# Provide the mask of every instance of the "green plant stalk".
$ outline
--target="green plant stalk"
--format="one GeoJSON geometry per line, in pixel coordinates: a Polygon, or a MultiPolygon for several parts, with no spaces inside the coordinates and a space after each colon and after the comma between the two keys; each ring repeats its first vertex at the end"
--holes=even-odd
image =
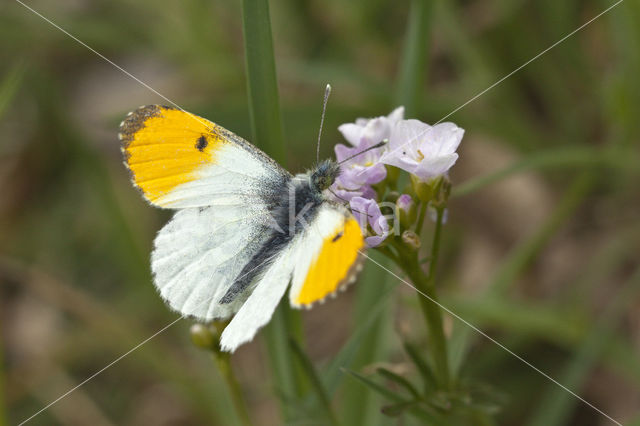
{"type": "MultiPolygon", "coordinates": [[[[286,165],[286,149],[283,136],[274,53],[272,40],[268,0],[242,0],[243,27],[249,107],[253,141],[281,164],[286,165]]],[[[284,301],[276,310],[269,325],[265,329],[267,347],[276,387],[287,397],[298,395],[305,389],[306,383],[302,374],[296,367],[287,340],[291,336],[301,342],[301,321],[299,313],[293,312],[284,301]]],[[[281,408],[286,420],[294,414],[283,400],[281,408]]]]}
{"type": "Polygon", "coordinates": [[[399,266],[404,270],[420,293],[418,297],[430,340],[431,348],[430,352],[439,386],[448,391],[451,387],[451,382],[446,338],[444,334],[442,312],[438,300],[435,284],[436,267],[439,255],[443,222],[444,207],[438,207],[436,222],[432,243],[431,258],[428,272],[426,275],[419,264],[417,252],[410,252],[398,244],[397,249],[401,253],[399,266]]]}
{"type": "Polygon", "coordinates": [[[421,202],[420,204],[418,218],[416,224],[415,233],[419,236],[421,235],[422,229],[424,224],[426,213],[428,207],[428,203],[426,202],[421,202]]]}
{"type": "Polygon", "coordinates": [[[246,404],[243,397],[242,390],[235,376],[230,360],[230,354],[225,352],[214,351],[213,356],[219,371],[226,383],[234,405],[235,410],[242,424],[246,426],[251,425],[249,414],[246,404]]]}
{"type": "MultiPolygon", "coordinates": [[[[356,296],[354,301],[352,322],[355,326],[349,340],[353,339],[359,341],[352,350],[345,347],[346,352],[351,351],[351,356],[347,358],[334,359],[331,364],[359,371],[387,356],[390,327],[392,313],[391,309],[390,292],[396,286],[393,277],[389,275],[381,275],[377,265],[370,263],[366,263],[355,290],[356,296]],[[362,331],[361,326],[367,324],[366,329],[362,331]],[[382,299],[386,299],[385,303],[380,303],[382,299]]],[[[347,425],[356,424],[377,425],[386,424],[378,408],[383,402],[380,396],[370,392],[363,392],[361,384],[354,380],[345,380],[340,390],[342,395],[340,399],[340,418],[343,424],[347,425]]],[[[377,253],[371,253],[372,258],[386,267],[390,266],[390,261],[377,253]]]]}

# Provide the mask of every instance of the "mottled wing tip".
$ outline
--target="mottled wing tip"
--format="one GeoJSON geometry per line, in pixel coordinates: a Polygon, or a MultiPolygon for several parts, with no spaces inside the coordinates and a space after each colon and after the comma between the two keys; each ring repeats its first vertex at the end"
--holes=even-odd
{"type": "Polygon", "coordinates": [[[133,139],[135,134],[136,133],[145,126],[145,122],[150,118],[155,117],[161,114],[162,110],[171,109],[175,109],[174,107],[158,105],[144,105],[135,110],[128,113],[124,120],[120,123],[118,137],[125,149],[133,139]]]}

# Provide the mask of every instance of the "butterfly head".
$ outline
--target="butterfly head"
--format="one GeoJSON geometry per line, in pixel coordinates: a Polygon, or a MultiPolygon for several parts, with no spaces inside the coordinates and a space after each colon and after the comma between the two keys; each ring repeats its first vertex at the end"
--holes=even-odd
{"type": "Polygon", "coordinates": [[[310,177],[312,186],[321,192],[328,188],[333,184],[340,173],[340,168],[339,164],[331,160],[324,160],[318,164],[318,165],[311,173],[310,177]]]}

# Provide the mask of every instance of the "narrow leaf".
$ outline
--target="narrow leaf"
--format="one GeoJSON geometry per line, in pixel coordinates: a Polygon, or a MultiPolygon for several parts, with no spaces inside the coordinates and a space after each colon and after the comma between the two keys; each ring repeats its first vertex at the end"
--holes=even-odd
{"type": "MultiPolygon", "coordinates": [[[[346,372],[358,380],[366,386],[386,398],[396,403],[405,404],[412,402],[403,398],[390,390],[376,383],[370,379],[356,372],[346,369],[342,370],[346,372]]],[[[410,407],[410,412],[417,417],[432,424],[438,424],[439,416],[428,412],[421,408],[416,406],[410,407]]]]}
{"type": "Polygon", "coordinates": [[[407,342],[403,342],[404,348],[414,364],[418,369],[424,382],[425,390],[434,389],[436,388],[436,381],[435,376],[431,368],[428,364],[425,359],[423,359],[416,348],[411,344],[407,342]]]}
{"type": "Polygon", "coordinates": [[[383,367],[379,367],[376,371],[381,375],[390,380],[396,383],[404,388],[416,398],[420,398],[420,395],[416,388],[405,378],[400,375],[393,372],[383,367]]]}
{"type": "Polygon", "coordinates": [[[315,392],[317,397],[324,409],[326,415],[331,424],[335,425],[339,424],[331,405],[331,401],[326,390],[315,369],[311,361],[299,345],[294,339],[289,339],[289,343],[291,348],[302,368],[302,370],[307,376],[311,384],[311,388],[315,392]]]}

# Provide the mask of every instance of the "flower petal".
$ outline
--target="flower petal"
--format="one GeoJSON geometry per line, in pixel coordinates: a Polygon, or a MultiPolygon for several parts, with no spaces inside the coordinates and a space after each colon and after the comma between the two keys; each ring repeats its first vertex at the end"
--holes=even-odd
{"type": "Polygon", "coordinates": [[[379,117],[369,121],[363,130],[361,140],[366,143],[367,143],[367,147],[376,144],[389,137],[390,129],[389,123],[386,117],[379,117]]]}
{"type": "Polygon", "coordinates": [[[457,152],[436,157],[426,158],[411,172],[423,180],[426,180],[446,173],[455,163],[458,157],[457,152]]]}
{"type": "Polygon", "coordinates": [[[399,121],[404,119],[404,114],[405,110],[404,106],[399,106],[390,113],[387,117],[389,121],[390,121],[392,125],[399,121]]]}
{"type": "Polygon", "coordinates": [[[361,137],[363,129],[363,126],[351,123],[347,123],[339,126],[338,129],[342,134],[345,139],[350,143],[355,146],[359,145],[361,141],[361,137]]]}
{"type": "Polygon", "coordinates": [[[339,163],[343,161],[347,158],[351,156],[352,148],[350,148],[345,145],[341,144],[337,144],[334,148],[334,151],[336,155],[336,159],[339,163]]]}
{"type": "Polygon", "coordinates": [[[439,147],[438,152],[441,153],[453,153],[458,147],[464,134],[464,130],[453,123],[447,122],[445,123],[441,123],[434,126],[430,136],[433,144],[439,147]]]}

